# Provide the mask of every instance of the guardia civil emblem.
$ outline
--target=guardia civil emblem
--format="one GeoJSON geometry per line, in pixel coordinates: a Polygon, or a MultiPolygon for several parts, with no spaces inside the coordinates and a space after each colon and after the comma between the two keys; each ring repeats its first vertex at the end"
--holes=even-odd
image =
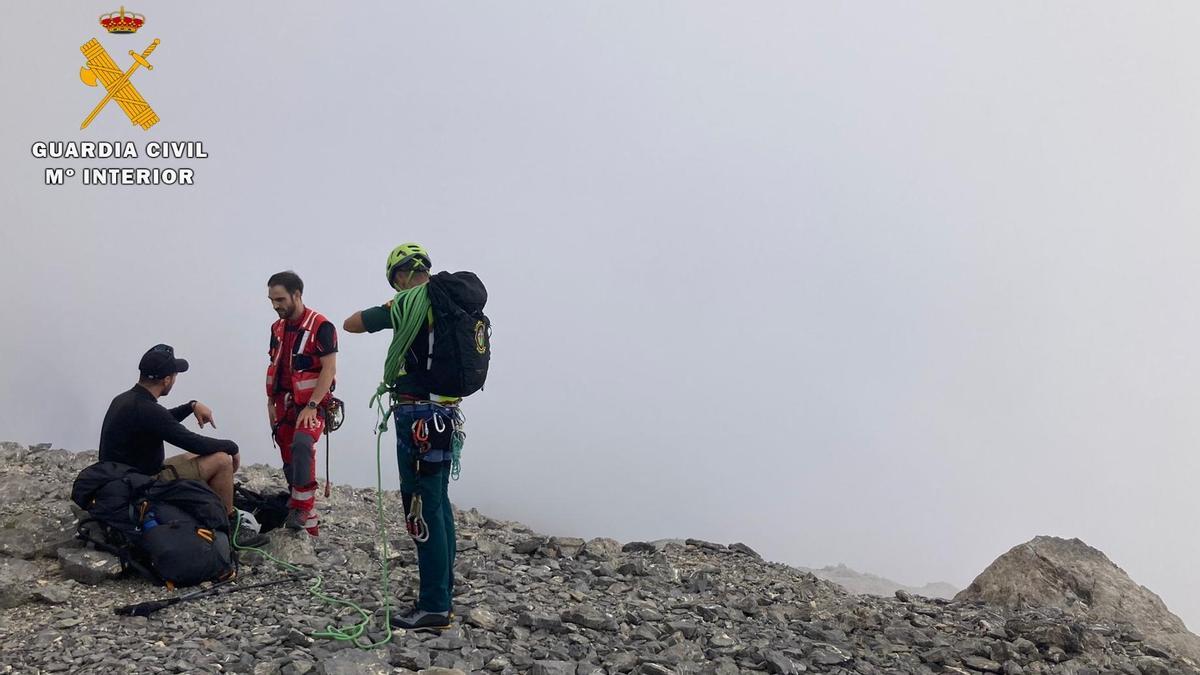
{"type": "MultiPolygon", "coordinates": [[[[84,84],[95,88],[99,83],[108,92],[84,120],[80,128],[84,130],[113,99],[132,124],[147,130],[159,121],[159,117],[134,86],[131,79],[139,67],[154,70],[148,59],[161,41],[156,38],[140,54],[132,50],[127,53],[134,59],[128,69],[122,70],[97,39],[90,40],[79,48],[88,62],[80,70],[80,78],[84,84]]],[[[122,5],[119,11],[100,16],[99,22],[110,34],[119,35],[133,34],[146,23],[142,14],[128,13],[122,5]]]]}

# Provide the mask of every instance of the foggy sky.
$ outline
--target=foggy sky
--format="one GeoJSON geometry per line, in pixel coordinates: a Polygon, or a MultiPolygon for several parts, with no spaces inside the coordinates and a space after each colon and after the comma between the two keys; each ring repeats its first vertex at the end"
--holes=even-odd
{"type": "MultiPolygon", "coordinates": [[[[135,381],[138,356],[156,342],[168,342],[193,365],[164,404],[199,399],[214,407],[220,435],[238,440],[247,461],[279,462],[269,438],[262,385],[271,312],[264,283],[271,273],[293,268],[306,280],[305,302],[335,321],[389,297],[384,258],[402,240],[426,244],[438,269],[472,269],[489,285],[494,357],[487,389],[465,403],[469,434],[454,502],[559,535],[744,541],[771,559],[802,565],[845,564],[912,584],[941,579],[963,587],[1000,553],[1041,533],[1080,538],[1102,550],[1192,625],[1200,625],[1196,491],[1200,352],[1197,294],[1200,9],[1189,3],[868,3],[550,2],[446,4],[278,2],[128,5],[149,18],[136,37],[103,36],[95,18],[119,4],[89,1],[23,4],[24,23],[0,22],[0,80],[6,84],[0,138],[0,270],[5,330],[0,331],[0,438],[94,449],[108,401],[135,381]],[[77,126],[104,93],[78,82],[79,44],[98,36],[122,67],[155,36],[163,41],[134,83],[163,119],[142,133],[111,104],[84,133],[77,126]],[[199,160],[48,161],[29,156],[36,140],[200,140],[211,157],[199,160]],[[104,188],[42,185],[45,166],[191,166],[197,186],[104,188]]],[[[366,404],[382,372],[388,335],[342,335],[337,394],[349,404],[347,425],[333,437],[333,480],[363,486],[375,483],[374,417],[366,404]]],[[[397,487],[393,434],[383,438],[384,486],[397,487]]]]}

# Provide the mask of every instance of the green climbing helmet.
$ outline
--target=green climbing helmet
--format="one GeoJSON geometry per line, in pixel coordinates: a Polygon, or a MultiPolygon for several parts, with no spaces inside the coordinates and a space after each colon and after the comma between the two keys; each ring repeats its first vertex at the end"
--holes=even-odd
{"type": "Polygon", "coordinates": [[[397,269],[406,269],[414,272],[429,271],[431,267],[431,261],[428,253],[421,245],[411,242],[398,245],[389,254],[387,262],[387,280],[391,286],[394,273],[397,269]]]}

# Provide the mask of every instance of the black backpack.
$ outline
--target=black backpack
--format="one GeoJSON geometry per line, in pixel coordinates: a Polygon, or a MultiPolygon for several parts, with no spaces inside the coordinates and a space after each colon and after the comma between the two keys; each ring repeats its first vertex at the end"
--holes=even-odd
{"type": "Polygon", "coordinates": [[[152,569],[169,585],[190,586],[206,581],[230,578],[237,572],[231,544],[230,523],[219,498],[204,482],[181,479],[170,481],[156,481],[144,489],[134,505],[141,529],[140,548],[148,555],[152,569]]]}
{"type": "Polygon", "coordinates": [[[486,288],[473,272],[439,272],[428,281],[428,291],[434,322],[431,340],[431,366],[426,374],[429,392],[443,396],[462,397],[479,391],[485,384],[491,351],[490,343],[491,323],[483,311],[487,298],[486,288]]]}
{"type": "Polygon", "coordinates": [[[260,525],[259,533],[266,533],[283,525],[289,510],[288,505],[290,494],[287,490],[280,490],[269,493],[260,493],[250,489],[239,483],[235,485],[234,502],[235,507],[252,514],[260,525]]]}
{"type": "Polygon", "coordinates": [[[236,563],[230,542],[229,521],[219,498],[204,482],[189,480],[164,481],[138,473],[131,467],[114,462],[99,462],[84,469],[74,481],[71,500],[90,515],[79,524],[78,536],[97,548],[117,555],[124,569],[131,569],[154,581],[173,587],[195,585],[205,581],[231,578],[236,572],[236,563]]]}

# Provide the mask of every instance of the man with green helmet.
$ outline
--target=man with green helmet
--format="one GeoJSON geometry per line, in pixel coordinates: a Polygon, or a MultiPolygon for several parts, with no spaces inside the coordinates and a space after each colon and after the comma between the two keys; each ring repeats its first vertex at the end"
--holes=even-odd
{"type": "Polygon", "coordinates": [[[420,581],[419,597],[411,611],[391,619],[393,626],[406,629],[447,629],[451,620],[456,533],[447,489],[454,458],[450,442],[439,442],[448,432],[456,434],[461,422],[458,397],[440,396],[430,389],[434,317],[429,298],[431,260],[427,251],[415,242],[397,245],[388,256],[386,270],[388,283],[397,293],[391,301],[357,312],[345,320],[343,327],[348,333],[376,332],[392,328],[393,338],[385,368],[384,381],[376,395],[389,393],[397,438],[397,456],[407,529],[416,543],[420,581]]]}

